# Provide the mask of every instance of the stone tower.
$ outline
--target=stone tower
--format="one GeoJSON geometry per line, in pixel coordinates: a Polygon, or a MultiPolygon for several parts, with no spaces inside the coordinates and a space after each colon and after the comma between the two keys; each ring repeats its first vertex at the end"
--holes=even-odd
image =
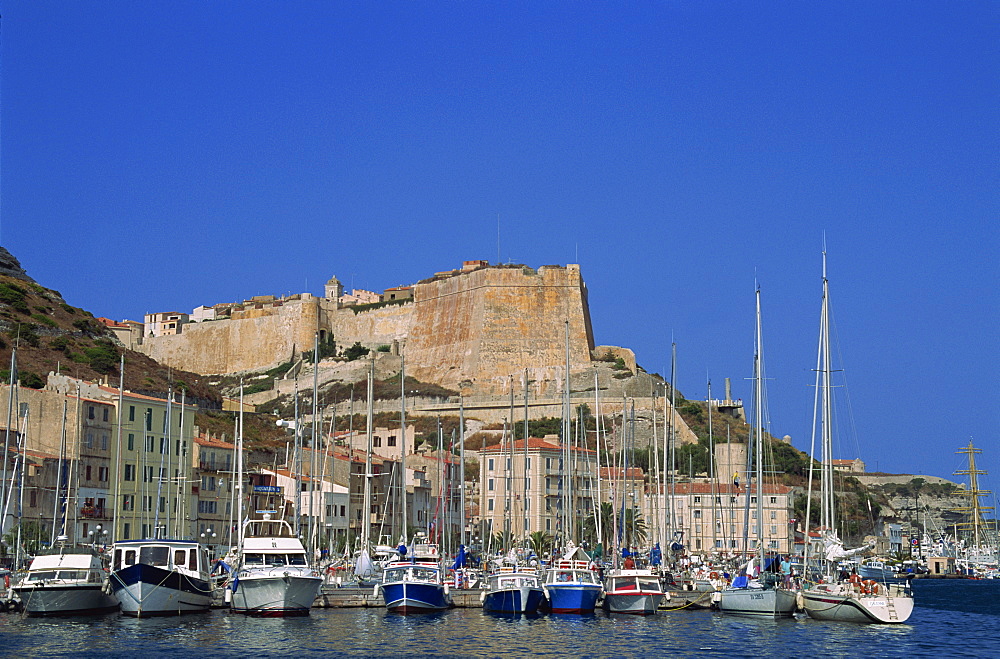
{"type": "Polygon", "coordinates": [[[343,284],[334,276],[325,284],[325,299],[336,302],[343,294],[343,284]]]}

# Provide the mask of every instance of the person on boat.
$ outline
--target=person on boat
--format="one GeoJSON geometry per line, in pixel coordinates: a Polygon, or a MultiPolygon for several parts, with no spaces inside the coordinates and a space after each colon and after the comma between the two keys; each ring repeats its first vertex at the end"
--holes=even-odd
{"type": "Polygon", "coordinates": [[[783,584],[785,588],[791,588],[791,564],[786,556],[782,556],[779,566],[783,579],[783,584]]]}
{"type": "Polygon", "coordinates": [[[624,569],[635,569],[635,562],[630,554],[625,559],[623,566],[624,569]]]}

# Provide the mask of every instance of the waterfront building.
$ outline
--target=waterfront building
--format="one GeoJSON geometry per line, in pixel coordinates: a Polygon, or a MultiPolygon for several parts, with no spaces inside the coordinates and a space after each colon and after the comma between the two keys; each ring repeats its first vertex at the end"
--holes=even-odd
{"type": "MultiPolygon", "coordinates": [[[[511,448],[505,442],[480,449],[480,499],[479,512],[483,536],[509,529],[515,538],[522,538],[537,530],[560,536],[563,530],[562,512],[568,505],[573,512],[572,523],[577,523],[593,514],[596,491],[596,453],[591,450],[572,446],[570,452],[570,464],[564,464],[564,447],[555,436],[514,441],[511,448]]],[[[569,533],[574,527],[570,525],[565,528],[569,533]]]]}

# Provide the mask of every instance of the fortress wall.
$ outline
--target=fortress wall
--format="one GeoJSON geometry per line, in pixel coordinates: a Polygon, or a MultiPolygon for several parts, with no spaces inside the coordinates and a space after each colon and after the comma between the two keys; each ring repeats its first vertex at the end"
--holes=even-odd
{"type": "Polygon", "coordinates": [[[279,307],[255,311],[233,319],[185,324],[181,334],[161,337],[147,337],[140,347],[145,354],[166,365],[203,374],[224,374],[273,367],[288,361],[296,352],[312,349],[320,300],[311,297],[304,300],[287,303],[279,307]]]}
{"type": "MultiPolygon", "coordinates": [[[[585,299],[586,295],[578,265],[544,266],[535,272],[528,268],[486,268],[415,286],[413,327],[405,352],[415,378],[478,394],[498,394],[509,390],[508,374],[520,380],[526,367],[533,379],[561,388],[562,367],[565,362],[565,320],[570,322],[570,362],[573,370],[589,366],[593,342],[585,299]]],[[[536,394],[549,393],[536,388],[536,394]]]]}
{"type": "Polygon", "coordinates": [[[362,312],[355,314],[352,309],[346,308],[327,313],[330,329],[339,348],[346,348],[358,342],[371,349],[376,349],[382,345],[391,345],[394,341],[405,342],[411,331],[414,312],[413,303],[398,305],[392,305],[362,312]]]}

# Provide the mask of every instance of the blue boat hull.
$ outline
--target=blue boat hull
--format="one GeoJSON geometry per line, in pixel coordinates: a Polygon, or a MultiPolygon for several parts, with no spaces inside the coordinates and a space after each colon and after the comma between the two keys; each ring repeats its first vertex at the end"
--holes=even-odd
{"type": "Polygon", "coordinates": [[[597,601],[601,592],[601,586],[584,584],[546,584],[545,591],[550,603],[552,613],[591,613],[595,610],[597,601]]]}
{"type": "Polygon", "coordinates": [[[513,588],[486,593],[483,606],[485,611],[501,613],[535,613],[545,598],[544,591],[540,588],[513,588]]]}
{"type": "Polygon", "coordinates": [[[404,582],[384,583],[381,588],[386,607],[390,610],[401,613],[437,611],[449,608],[449,602],[443,584],[435,584],[423,582],[404,582]]]}

